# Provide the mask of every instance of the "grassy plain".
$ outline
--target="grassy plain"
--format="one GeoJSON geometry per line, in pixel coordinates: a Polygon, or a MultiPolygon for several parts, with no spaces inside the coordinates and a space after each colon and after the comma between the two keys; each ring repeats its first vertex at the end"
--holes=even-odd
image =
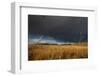
{"type": "Polygon", "coordinates": [[[30,45],[29,43],[28,48],[28,60],[48,60],[63,59],[77,59],[84,58],[88,58],[88,45],[85,41],[85,43],[77,43],[69,45],[68,44],[62,45],[56,45],[48,44],[50,45],[38,44],[32,44],[30,45]]]}

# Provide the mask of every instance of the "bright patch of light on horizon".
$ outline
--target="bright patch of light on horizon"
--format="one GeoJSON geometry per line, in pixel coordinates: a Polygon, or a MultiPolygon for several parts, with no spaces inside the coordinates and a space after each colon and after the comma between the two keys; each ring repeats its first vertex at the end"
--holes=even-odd
{"type": "Polygon", "coordinates": [[[42,41],[37,41],[40,39],[30,39],[29,42],[29,44],[42,43],[50,43],[54,44],[58,42],[56,40],[52,40],[46,39],[48,40],[44,39],[40,40],[42,41]]]}
{"type": "Polygon", "coordinates": [[[43,43],[49,43],[56,44],[58,42],[52,37],[43,37],[45,38],[41,37],[39,38],[37,38],[29,39],[28,43],[30,44],[43,43]]]}

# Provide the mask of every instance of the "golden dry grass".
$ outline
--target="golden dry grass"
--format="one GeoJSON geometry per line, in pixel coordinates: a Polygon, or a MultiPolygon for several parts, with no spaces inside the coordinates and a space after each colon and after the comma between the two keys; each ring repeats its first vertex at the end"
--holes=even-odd
{"type": "Polygon", "coordinates": [[[62,59],[75,59],[84,58],[88,58],[88,50],[87,43],[77,43],[79,44],[67,45],[38,45],[40,44],[36,45],[29,45],[28,50],[28,60],[47,60],[62,59]]]}

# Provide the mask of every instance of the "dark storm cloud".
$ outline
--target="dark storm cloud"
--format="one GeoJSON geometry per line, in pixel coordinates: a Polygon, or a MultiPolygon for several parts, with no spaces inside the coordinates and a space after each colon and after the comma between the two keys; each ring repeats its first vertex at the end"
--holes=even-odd
{"type": "Polygon", "coordinates": [[[86,17],[77,17],[61,16],[54,16],[38,15],[28,15],[28,27],[29,35],[36,34],[44,35],[48,35],[57,38],[55,39],[60,39],[68,41],[73,41],[77,40],[75,41],[79,40],[80,36],[80,32],[86,41],[87,39],[87,33],[88,29],[87,31],[88,22],[88,18],[86,17]]]}

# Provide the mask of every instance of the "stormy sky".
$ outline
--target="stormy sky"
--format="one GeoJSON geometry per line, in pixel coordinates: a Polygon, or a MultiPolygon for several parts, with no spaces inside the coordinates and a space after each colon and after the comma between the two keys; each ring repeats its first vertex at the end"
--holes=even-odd
{"type": "Polygon", "coordinates": [[[81,41],[87,41],[88,31],[88,17],[81,17],[65,16],[52,16],[48,15],[50,16],[46,15],[28,15],[28,33],[29,37],[32,37],[32,35],[41,35],[53,37],[58,40],[67,41],[73,41],[71,42],[76,41],[76,42],[79,41],[81,38],[81,41]]]}

